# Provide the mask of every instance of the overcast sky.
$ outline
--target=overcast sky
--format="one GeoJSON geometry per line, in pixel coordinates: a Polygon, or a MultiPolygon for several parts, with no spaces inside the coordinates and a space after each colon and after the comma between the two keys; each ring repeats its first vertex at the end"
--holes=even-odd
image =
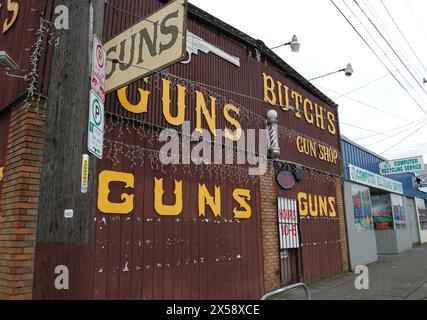
{"type": "Polygon", "coordinates": [[[423,84],[423,77],[427,78],[427,0],[334,0],[334,2],[378,55],[379,60],[358,35],[333,4],[331,0],[195,0],[189,0],[192,3],[256,39],[261,39],[269,48],[290,41],[293,34],[297,35],[301,44],[301,53],[292,53],[288,45],[274,51],[301,74],[308,79],[344,68],[350,61],[354,69],[354,75],[348,78],[342,72],[312,82],[324,93],[340,105],[339,109],[342,133],[367,148],[389,159],[411,156],[423,155],[427,163],[427,84],[423,84]],[[390,46],[384,41],[383,37],[387,40],[390,46]]]}

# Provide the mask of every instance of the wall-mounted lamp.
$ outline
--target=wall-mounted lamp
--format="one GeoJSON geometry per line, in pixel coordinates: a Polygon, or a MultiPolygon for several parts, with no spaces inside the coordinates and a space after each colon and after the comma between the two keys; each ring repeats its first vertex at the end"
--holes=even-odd
{"type": "Polygon", "coordinates": [[[299,52],[300,48],[300,44],[296,35],[295,34],[292,38],[292,41],[286,43],[272,48],[269,50],[273,50],[283,46],[289,45],[291,48],[292,52],[296,53],[299,52]]]}
{"type": "Polygon", "coordinates": [[[344,72],[347,77],[353,76],[352,75],[354,71],[352,66],[351,63],[348,63],[346,67],[346,68],[335,71],[330,73],[313,78],[308,81],[311,81],[324,77],[337,73],[342,72],[344,72]]]}

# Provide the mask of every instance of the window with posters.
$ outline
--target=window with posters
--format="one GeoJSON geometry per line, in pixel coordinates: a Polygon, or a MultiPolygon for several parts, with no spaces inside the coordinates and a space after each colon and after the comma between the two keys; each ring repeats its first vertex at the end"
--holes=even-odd
{"type": "Polygon", "coordinates": [[[399,229],[403,230],[406,229],[406,220],[404,208],[403,203],[403,197],[395,194],[391,194],[391,200],[393,213],[395,229],[399,230],[399,229]]]}
{"type": "Polygon", "coordinates": [[[427,210],[426,201],[422,199],[416,198],[416,203],[418,211],[419,220],[420,224],[420,229],[423,230],[427,230],[427,210]]]}
{"type": "Polygon", "coordinates": [[[352,185],[351,190],[352,188],[352,196],[354,212],[355,224],[356,231],[365,231],[374,229],[372,218],[372,212],[370,194],[370,189],[367,187],[356,185],[352,185]]]}
{"type": "Polygon", "coordinates": [[[393,214],[390,194],[379,194],[371,195],[372,207],[372,213],[374,226],[375,230],[390,230],[394,229],[393,218],[393,214]]]}

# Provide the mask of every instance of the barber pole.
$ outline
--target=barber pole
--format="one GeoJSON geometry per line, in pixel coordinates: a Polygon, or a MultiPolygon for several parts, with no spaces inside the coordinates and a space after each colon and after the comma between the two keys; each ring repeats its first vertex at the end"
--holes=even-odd
{"type": "Polygon", "coordinates": [[[268,142],[268,146],[269,154],[272,159],[278,159],[280,156],[280,149],[278,141],[278,132],[277,119],[278,115],[276,111],[274,110],[270,110],[267,114],[267,122],[268,142]]]}

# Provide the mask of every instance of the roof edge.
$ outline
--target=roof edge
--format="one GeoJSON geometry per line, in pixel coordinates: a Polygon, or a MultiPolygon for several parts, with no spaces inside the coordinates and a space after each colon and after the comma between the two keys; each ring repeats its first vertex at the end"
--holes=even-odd
{"type": "Polygon", "coordinates": [[[196,6],[190,3],[189,4],[188,11],[191,16],[195,17],[217,29],[219,29],[228,35],[245,44],[251,47],[256,48],[265,56],[269,59],[269,61],[273,64],[282,72],[294,80],[306,90],[326,103],[336,109],[338,108],[338,104],[336,103],[317,88],[299,73],[265,45],[261,40],[257,40],[244,33],[196,6]]]}

